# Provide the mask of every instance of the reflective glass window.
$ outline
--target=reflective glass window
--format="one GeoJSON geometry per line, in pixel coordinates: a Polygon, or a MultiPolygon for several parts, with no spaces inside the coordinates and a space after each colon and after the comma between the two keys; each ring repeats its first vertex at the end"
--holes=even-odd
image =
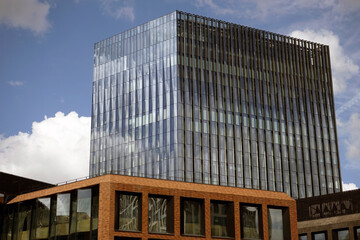
{"type": "Polygon", "coordinates": [[[315,232],[317,233],[312,233],[312,240],[327,240],[327,236],[326,232],[315,232]]]}
{"type": "Polygon", "coordinates": [[[118,230],[127,231],[140,231],[141,227],[141,196],[140,194],[119,192],[117,195],[117,210],[116,227],[118,230]]]}
{"type": "Polygon", "coordinates": [[[77,195],[77,228],[76,228],[78,233],[83,232],[88,232],[90,231],[90,227],[91,207],[91,189],[79,189],[77,195]]]}
{"type": "Polygon", "coordinates": [[[185,235],[204,235],[204,201],[199,199],[182,199],[181,205],[182,209],[181,214],[182,212],[182,233],[185,235]]]}
{"type": "Polygon", "coordinates": [[[154,233],[172,233],[173,231],[173,224],[174,226],[173,219],[173,199],[169,197],[157,196],[149,196],[148,201],[149,201],[149,205],[148,209],[149,211],[148,215],[149,221],[149,232],[154,233]]]}
{"type": "Polygon", "coordinates": [[[16,215],[15,220],[15,240],[17,235],[17,239],[29,239],[30,235],[31,213],[31,207],[29,203],[23,203],[25,204],[20,204],[19,210],[16,215]]]}
{"type": "Polygon", "coordinates": [[[37,198],[36,217],[36,234],[36,239],[47,239],[48,237],[49,230],[50,212],[50,202],[51,202],[50,198],[39,198],[38,200],[37,198]]]}
{"type": "Polygon", "coordinates": [[[69,234],[69,228],[70,208],[70,193],[66,193],[68,194],[58,194],[57,196],[56,217],[56,233],[57,239],[62,239],[61,236],[66,236],[65,238],[67,239],[67,235],[69,234]]]}
{"type": "Polygon", "coordinates": [[[260,206],[241,204],[240,208],[241,224],[241,233],[242,239],[262,239],[261,214],[261,206],[260,206]]]}
{"type": "Polygon", "coordinates": [[[268,219],[269,239],[272,240],[283,240],[290,239],[290,227],[289,225],[290,221],[289,216],[288,209],[278,208],[274,208],[270,207],[269,209],[268,207],[268,219]]]}
{"type": "Polygon", "coordinates": [[[210,204],[211,210],[211,235],[214,237],[233,237],[234,235],[234,223],[233,204],[230,202],[225,202],[211,201],[211,206],[210,204]]]}
{"type": "Polygon", "coordinates": [[[349,229],[341,229],[337,230],[333,230],[333,239],[336,240],[348,240],[350,239],[349,234],[349,229]]]}

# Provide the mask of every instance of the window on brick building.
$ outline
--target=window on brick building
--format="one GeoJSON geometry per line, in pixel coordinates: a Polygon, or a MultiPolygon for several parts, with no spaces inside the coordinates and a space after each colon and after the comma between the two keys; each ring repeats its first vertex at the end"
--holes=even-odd
{"type": "Polygon", "coordinates": [[[181,198],[181,225],[182,223],[181,229],[182,234],[187,235],[193,235],[197,236],[206,234],[205,233],[204,220],[204,200],[202,199],[197,199],[181,198]]]}
{"type": "Polygon", "coordinates": [[[312,233],[312,240],[327,240],[327,234],[324,230],[324,232],[318,232],[312,233]]]}
{"type": "Polygon", "coordinates": [[[348,240],[350,239],[349,234],[349,229],[335,229],[337,230],[333,230],[333,240],[348,240]]]}
{"type": "Polygon", "coordinates": [[[211,235],[214,237],[234,237],[234,207],[232,202],[211,201],[211,235]]]}
{"type": "Polygon", "coordinates": [[[354,230],[354,239],[356,240],[360,240],[360,227],[355,227],[354,230]]]}
{"type": "Polygon", "coordinates": [[[269,207],[268,210],[268,219],[269,239],[272,240],[283,240],[290,239],[290,223],[289,212],[288,208],[269,207]]]}
{"type": "Polygon", "coordinates": [[[299,240],[308,240],[307,234],[300,234],[299,236],[299,240]]]}
{"type": "Polygon", "coordinates": [[[116,197],[116,207],[115,209],[116,213],[116,217],[115,226],[117,230],[124,231],[137,231],[135,232],[141,231],[141,194],[137,193],[121,192],[117,192],[116,197]]]}
{"type": "Polygon", "coordinates": [[[261,205],[254,205],[242,204],[240,205],[241,227],[241,233],[242,239],[262,239],[262,228],[261,205]]]}
{"type": "Polygon", "coordinates": [[[174,211],[173,198],[168,196],[164,196],[150,195],[148,199],[148,204],[149,204],[148,208],[149,230],[150,233],[174,233],[173,225],[174,227],[174,211]]]}

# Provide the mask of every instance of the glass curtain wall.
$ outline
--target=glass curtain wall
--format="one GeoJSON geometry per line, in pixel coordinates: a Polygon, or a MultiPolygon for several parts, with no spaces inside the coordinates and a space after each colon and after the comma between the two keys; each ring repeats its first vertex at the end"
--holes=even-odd
{"type": "Polygon", "coordinates": [[[90,189],[81,189],[67,193],[61,193],[48,197],[40,198],[16,204],[6,207],[5,222],[0,229],[0,240],[34,240],[57,239],[57,240],[68,239],[97,240],[98,216],[98,189],[95,187],[90,189]]]}
{"type": "Polygon", "coordinates": [[[332,84],[329,57],[329,48],[325,46],[209,18],[178,12],[177,16],[178,26],[178,67],[180,88],[178,92],[179,99],[178,104],[179,114],[183,123],[178,136],[183,141],[178,152],[184,152],[184,161],[185,181],[225,185],[276,191],[284,191],[296,199],[341,191],[332,84]]]}
{"type": "Polygon", "coordinates": [[[285,192],[295,198],[303,198],[341,191],[336,125],[329,53],[329,47],[322,45],[222,21],[181,12],[174,12],[99,42],[94,45],[94,66],[92,108],[90,175],[96,175],[110,173],[229,186],[233,186],[285,192]]]}
{"type": "Polygon", "coordinates": [[[109,173],[167,179],[183,180],[183,162],[177,160],[177,150],[178,139],[177,134],[178,124],[177,93],[178,85],[177,81],[176,32],[176,13],[174,12],[102,41],[95,44],[92,114],[90,175],[95,175],[109,173]]]}

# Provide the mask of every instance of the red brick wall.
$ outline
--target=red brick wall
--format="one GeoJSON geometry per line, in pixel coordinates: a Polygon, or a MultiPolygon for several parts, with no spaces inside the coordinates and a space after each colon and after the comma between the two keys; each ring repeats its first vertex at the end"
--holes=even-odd
{"type": "Polygon", "coordinates": [[[73,190],[99,184],[99,199],[98,240],[114,239],[114,236],[133,237],[144,239],[152,238],[157,239],[217,239],[211,238],[210,209],[210,200],[230,201],[234,203],[235,239],[240,239],[240,216],[239,203],[249,203],[262,205],[263,229],[264,239],[268,239],[268,214],[267,210],[268,206],[288,207],[290,216],[291,236],[292,240],[298,239],[296,207],[296,201],[284,193],[258,190],[189,183],[181,182],[114,175],[106,175],[99,177],[85,180],[65,185],[55,187],[18,196],[9,203],[13,203],[73,190]],[[140,233],[115,231],[115,195],[116,191],[122,191],[142,193],[142,230],[140,233]],[[148,194],[163,195],[173,196],[174,200],[174,234],[148,234],[148,194]],[[181,236],[180,229],[180,197],[204,199],[205,215],[205,237],[191,237],[181,236]]]}

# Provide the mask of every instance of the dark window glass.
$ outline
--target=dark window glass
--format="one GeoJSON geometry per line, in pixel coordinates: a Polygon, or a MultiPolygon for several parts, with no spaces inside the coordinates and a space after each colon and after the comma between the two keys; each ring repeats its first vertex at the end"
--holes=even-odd
{"type": "Polygon", "coordinates": [[[77,192],[72,192],[71,195],[71,212],[70,229],[70,239],[75,239],[76,235],[75,236],[76,230],[76,225],[77,205],[77,192]]]}
{"type": "Polygon", "coordinates": [[[242,239],[260,239],[262,238],[262,234],[261,229],[262,231],[261,222],[261,206],[243,205],[242,203],[240,208],[241,222],[241,231],[242,239]]]}
{"type": "Polygon", "coordinates": [[[319,232],[315,233],[312,233],[312,240],[327,240],[327,237],[326,232],[319,232]]]}
{"type": "Polygon", "coordinates": [[[349,237],[349,229],[341,229],[337,230],[333,230],[333,239],[336,240],[347,240],[351,239],[349,237]]]}
{"type": "Polygon", "coordinates": [[[182,233],[186,235],[204,235],[204,201],[199,199],[182,199],[181,208],[182,206],[182,233]]]}
{"type": "Polygon", "coordinates": [[[154,233],[172,233],[173,231],[173,199],[169,197],[155,196],[149,196],[149,205],[148,209],[149,211],[148,215],[149,221],[149,232],[154,233]]]}
{"type": "Polygon", "coordinates": [[[308,234],[303,234],[299,235],[299,240],[308,240],[307,235],[308,234]]]}
{"type": "Polygon", "coordinates": [[[56,239],[55,238],[56,220],[56,201],[57,199],[55,195],[51,197],[50,217],[50,235],[49,239],[52,240],[56,239]]]}
{"type": "Polygon", "coordinates": [[[272,207],[268,208],[268,215],[269,221],[268,219],[269,228],[268,226],[269,232],[269,239],[272,240],[281,240],[290,239],[290,224],[289,226],[290,221],[289,216],[288,209],[278,208],[270,208],[272,207]]]}
{"type": "Polygon", "coordinates": [[[0,239],[3,240],[11,240],[12,238],[12,229],[14,217],[14,213],[13,208],[9,206],[4,214],[3,219],[3,223],[1,227],[0,228],[1,232],[0,239]]]}
{"type": "Polygon", "coordinates": [[[91,223],[91,229],[92,227],[91,236],[92,234],[91,238],[92,240],[96,240],[97,239],[98,227],[98,218],[99,200],[99,193],[98,188],[93,188],[92,191],[92,202],[91,223]]]}
{"type": "Polygon", "coordinates": [[[50,212],[50,198],[39,198],[38,200],[37,198],[36,218],[36,228],[35,232],[36,236],[36,239],[47,239],[48,237],[49,228],[50,212]]]}
{"type": "Polygon", "coordinates": [[[212,201],[211,204],[211,235],[215,237],[233,237],[234,235],[234,223],[233,204],[230,202],[224,202],[212,201]]]}
{"type": "Polygon", "coordinates": [[[139,194],[131,193],[124,193],[122,192],[117,194],[117,208],[116,210],[117,214],[116,223],[116,227],[118,230],[127,231],[140,231],[141,229],[141,197],[139,194]]]}
{"type": "Polygon", "coordinates": [[[360,227],[356,227],[354,230],[354,234],[355,240],[360,240],[360,227]]]}
{"type": "Polygon", "coordinates": [[[17,234],[17,239],[29,239],[30,235],[31,214],[31,206],[27,203],[23,204],[20,204],[19,210],[15,219],[15,237],[17,234]]]}

